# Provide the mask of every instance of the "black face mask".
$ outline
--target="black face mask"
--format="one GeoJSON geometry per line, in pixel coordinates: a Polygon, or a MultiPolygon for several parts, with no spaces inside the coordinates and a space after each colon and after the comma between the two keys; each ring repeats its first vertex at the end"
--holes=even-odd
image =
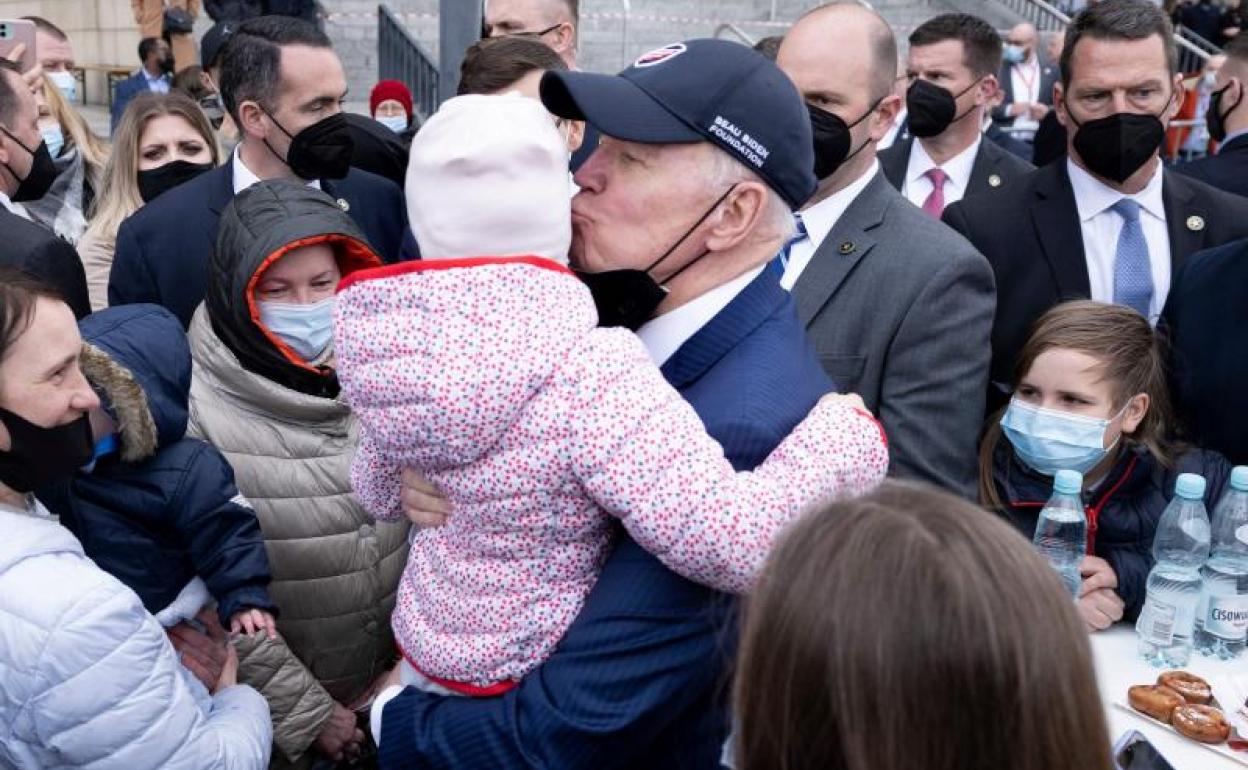
{"type": "MultiPolygon", "coordinates": [[[[58,175],[58,171],[44,141],[33,150],[29,148],[7,129],[0,127],[5,134],[32,157],[32,164],[25,178],[20,179],[18,188],[10,198],[16,202],[35,201],[44,197],[58,175]]],[[[19,178],[11,166],[5,166],[15,179],[19,178]]]]}
{"type": "Polygon", "coordinates": [[[94,453],[94,443],[88,416],[84,413],[81,418],[67,424],[49,428],[42,428],[5,409],[0,408],[0,421],[8,431],[11,446],[8,452],[0,452],[0,482],[17,492],[24,494],[53,481],[70,476],[76,470],[91,461],[94,453]]]}
{"type": "Polygon", "coordinates": [[[852,137],[850,131],[873,113],[881,100],[877,100],[866,113],[851,124],[846,124],[844,120],[835,114],[808,103],[807,106],[810,116],[814,141],[815,175],[820,181],[831,176],[846,162],[857,154],[871,141],[869,138],[856,149],[851,149],[852,137]]]}
{"type": "Polygon", "coordinates": [[[1207,128],[1210,136],[1215,142],[1222,142],[1227,134],[1225,123],[1227,117],[1238,108],[1243,100],[1243,90],[1241,85],[1239,97],[1232,106],[1224,111],[1221,110],[1221,103],[1226,93],[1234,83],[1229,83],[1225,87],[1211,94],[1206,117],[1207,128]]]}
{"type": "Polygon", "coordinates": [[[1156,154],[1165,138],[1165,129],[1160,119],[1153,114],[1117,113],[1080,124],[1067,105],[1067,112],[1077,129],[1072,145],[1084,164],[1092,173],[1120,184],[1128,179],[1156,154]]]}
{"type": "Polygon", "coordinates": [[[137,177],[139,191],[142,199],[146,203],[150,202],[163,193],[213,168],[212,163],[193,163],[183,160],[176,160],[155,168],[139,171],[137,177]]]}
{"type": "Polygon", "coordinates": [[[272,116],[268,115],[276,126],[292,140],[285,159],[265,141],[271,152],[289,166],[296,175],[304,180],[325,179],[341,179],[348,174],[354,146],[345,114],[340,112],[325,118],[292,135],[272,116]]]}
{"type": "MultiPolygon", "coordinates": [[[[623,327],[635,331],[654,317],[655,311],[669,292],[650,275],[650,271],[667,259],[723,202],[734,189],[734,184],[667,250],[645,270],[623,269],[593,273],[574,271],[590,291],[597,309],[600,327],[623,327]]],[[[670,282],[710,252],[705,251],[665,279],[664,283],[670,282]]]]}
{"type": "Polygon", "coordinates": [[[960,115],[956,114],[956,100],[980,83],[981,77],[955,95],[946,89],[922,79],[917,79],[909,88],[906,96],[909,130],[915,137],[924,138],[940,135],[953,123],[964,118],[973,111],[974,106],[960,115]]]}
{"type": "Polygon", "coordinates": [[[163,58],[158,62],[158,66],[161,72],[167,75],[174,74],[175,62],[173,55],[168,56],[163,58]]]}

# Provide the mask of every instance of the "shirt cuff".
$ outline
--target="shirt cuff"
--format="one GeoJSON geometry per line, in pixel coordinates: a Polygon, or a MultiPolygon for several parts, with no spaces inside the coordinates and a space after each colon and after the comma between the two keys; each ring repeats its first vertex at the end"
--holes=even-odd
{"type": "Polygon", "coordinates": [[[370,729],[376,745],[380,746],[381,740],[382,717],[385,706],[394,698],[403,692],[403,685],[395,684],[387,687],[376,697],[370,708],[370,729]]]}

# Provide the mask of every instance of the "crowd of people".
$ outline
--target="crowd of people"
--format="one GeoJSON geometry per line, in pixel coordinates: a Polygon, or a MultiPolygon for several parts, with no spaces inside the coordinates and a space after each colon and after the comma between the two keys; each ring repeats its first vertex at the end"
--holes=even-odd
{"type": "Polygon", "coordinates": [[[889,24],[863,3],[820,4],[756,50],[725,40],[685,40],[642,54],[617,76],[578,70],[576,0],[488,0],[483,39],[465,51],[457,96],[422,116],[404,82],[377,83],[366,116],[343,112],[347,77],[327,35],[271,2],[207,3],[221,17],[188,58],[170,34],[144,36],[140,71],[120,86],[109,139],[96,135],[76,108],[72,41],[51,22],[37,18],[36,67],[0,60],[0,675],[0,765],[22,768],[645,767],[743,768],[1110,767],[1109,739],[1088,636],[1141,613],[1155,530],[1181,472],[1204,476],[1211,508],[1248,455],[1248,301],[1247,105],[1248,37],[1229,34],[1205,114],[1215,153],[1179,166],[1160,153],[1187,87],[1167,13],[1149,0],[1091,2],[1053,39],[1024,24],[1003,32],[969,13],[942,13],[915,27],[903,52],[889,24]],[[1089,534],[1076,601],[1029,541],[1058,470],[1082,472],[1089,534]]]}

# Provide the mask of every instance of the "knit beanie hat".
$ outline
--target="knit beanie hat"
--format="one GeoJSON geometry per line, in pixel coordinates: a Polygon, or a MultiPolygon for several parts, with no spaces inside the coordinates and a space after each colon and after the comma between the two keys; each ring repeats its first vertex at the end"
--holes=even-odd
{"type": "Polygon", "coordinates": [[[553,120],[540,102],[515,92],[502,95],[465,95],[448,100],[423,126],[412,142],[406,180],[406,198],[410,223],[424,259],[530,255],[542,256],[566,264],[571,237],[568,149],[553,120]]]}
{"type": "Polygon", "coordinates": [[[375,85],[370,95],[370,116],[375,117],[379,105],[386,100],[393,99],[399,101],[405,110],[409,121],[411,120],[413,112],[413,99],[410,91],[405,84],[397,80],[382,80],[375,85]]]}

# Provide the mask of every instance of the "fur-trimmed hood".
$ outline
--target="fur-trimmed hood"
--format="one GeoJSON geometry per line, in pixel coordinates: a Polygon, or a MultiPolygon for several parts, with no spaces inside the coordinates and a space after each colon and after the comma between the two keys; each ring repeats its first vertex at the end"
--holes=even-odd
{"type": "Polygon", "coordinates": [[[84,374],[100,396],[104,406],[117,421],[122,462],[135,462],[151,456],[158,448],[180,440],[186,434],[191,373],[191,360],[189,346],[180,322],[168,310],[155,305],[137,304],[109,308],[89,316],[79,324],[84,343],[82,366],[84,374]]]}

